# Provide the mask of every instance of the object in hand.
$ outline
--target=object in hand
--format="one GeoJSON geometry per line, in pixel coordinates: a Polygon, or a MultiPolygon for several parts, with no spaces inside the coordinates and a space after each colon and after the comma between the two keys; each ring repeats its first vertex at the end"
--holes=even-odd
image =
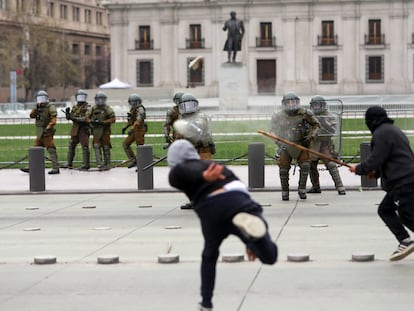
{"type": "Polygon", "coordinates": [[[66,107],[65,112],[66,118],[67,120],[71,120],[70,108],[68,107],[66,107]]]}

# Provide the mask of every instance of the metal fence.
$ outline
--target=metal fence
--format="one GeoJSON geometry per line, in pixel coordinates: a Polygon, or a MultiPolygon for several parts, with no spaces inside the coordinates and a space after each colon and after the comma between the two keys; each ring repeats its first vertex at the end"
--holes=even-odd
{"type": "MultiPolygon", "coordinates": [[[[213,135],[218,152],[213,159],[225,162],[233,162],[243,164],[247,163],[247,151],[249,142],[263,142],[266,147],[266,161],[272,161],[276,148],[275,144],[270,140],[257,133],[259,129],[267,131],[270,127],[271,113],[229,113],[211,112],[211,116],[213,128],[213,135]]],[[[360,104],[344,105],[337,101],[329,103],[329,107],[338,117],[341,123],[341,127],[335,138],[336,150],[344,161],[359,161],[360,143],[369,142],[371,136],[364,123],[364,115],[367,105],[360,104]]],[[[5,117],[0,119],[0,168],[11,167],[16,167],[27,164],[27,157],[28,149],[33,145],[35,138],[35,129],[34,120],[26,117],[22,118],[5,117]]],[[[412,139],[414,135],[414,104],[392,104],[384,105],[390,116],[396,120],[396,124],[412,139]]],[[[146,135],[146,144],[154,147],[154,158],[160,158],[166,154],[165,143],[162,131],[163,115],[148,115],[149,130],[146,135]]],[[[112,127],[112,155],[111,159],[113,163],[121,163],[127,159],[122,147],[122,142],[125,137],[121,132],[122,127],[126,124],[126,117],[120,116],[112,127]]],[[[67,152],[71,122],[60,116],[56,128],[55,141],[60,162],[65,162],[67,152]]],[[[75,163],[81,163],[80,146],[75,158],[75,163]]],[[[92,165],[94,160],[92,155],[92,165]]]]}

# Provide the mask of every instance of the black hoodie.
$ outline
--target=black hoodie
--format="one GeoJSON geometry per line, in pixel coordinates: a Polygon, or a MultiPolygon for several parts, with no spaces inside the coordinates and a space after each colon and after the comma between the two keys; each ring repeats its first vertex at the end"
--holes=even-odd
{"type": "Polygon", "coordinates": [[[361,175],[365,175],[371,172],[375,171],[377,177],[381,177],[381,181],[382,187],[385,191],[389,191],[401,185],[414,183],[414,155],[407,137],[400,129],[393,124],[393,120],[389,119],[385,110],[378,106],[368,108],[365,117],[366,124],[372,133],[371,146],[371,153],[369,158],[356,167],[356,174],[361,175]]]}

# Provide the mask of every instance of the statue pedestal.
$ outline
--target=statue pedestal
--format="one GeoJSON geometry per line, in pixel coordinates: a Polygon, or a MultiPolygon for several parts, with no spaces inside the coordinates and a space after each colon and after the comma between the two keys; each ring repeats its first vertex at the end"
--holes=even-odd
{"type": "Polygon", "coordinates": [[[241,63],[236,62],[234,63],[223,63],[219,70],[219,106],[221,110],[247,110],[248,104],[248,77],[247,70],[246,66],[241,63]]]}

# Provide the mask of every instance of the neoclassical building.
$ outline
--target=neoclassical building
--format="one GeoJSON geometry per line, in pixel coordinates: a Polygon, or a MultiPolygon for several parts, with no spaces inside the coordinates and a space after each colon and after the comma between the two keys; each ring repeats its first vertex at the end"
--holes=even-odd
{"type": "MultiPolygon", "coordinates": [[[[3,32],[6,29],[11,29],[15,32],[21,32],[22,19],[26,22],[48,25],[51,32],[59,33],[68,43],[73,61],[79,64],[80,71],[80,79],[79,84],[75,87],[89,88],[93,88],[102,83],[109,81],[110,75],[110,35],[108,21],[108,14],[105,8],[100,4],[101,0],[0,0],[0,28],[3,32]]],[[[4,72],[0,65],[0,76],[2,80],[0,87],[0,101],[7,101],[8,93],[8,85],[4,85],[8,80],[8,72],[4,72]]],[[[21,67],[24,67],[29,60],[23,55],[21,67]]],[[[62,92],[56,90],[57,94],[62,92]]]]}
{"type": "Polygon", "coordinates": [[[414,0],[318,0],[171,0],[108,0],[101,2],[110,12],[111,64],[112,77],[117,77],[138,87],[173,89],[192,87],[197,94],[217,97],[220,69],[227,60],[227,54],[223,49],[227,34],[222,28],[231,11],[235,11],[238,18],[244,22],[245,34],[242,43],[242,50],[237,56],[237,61],[247,68],[249,95],[272,94],[279,95],[288,90],[294,90],[301,94],[405,94],[414,92],[414,0]],[[204,63],[196,70],[189,69],[188,64],[197,56],[203,56],[204,63]]]}

